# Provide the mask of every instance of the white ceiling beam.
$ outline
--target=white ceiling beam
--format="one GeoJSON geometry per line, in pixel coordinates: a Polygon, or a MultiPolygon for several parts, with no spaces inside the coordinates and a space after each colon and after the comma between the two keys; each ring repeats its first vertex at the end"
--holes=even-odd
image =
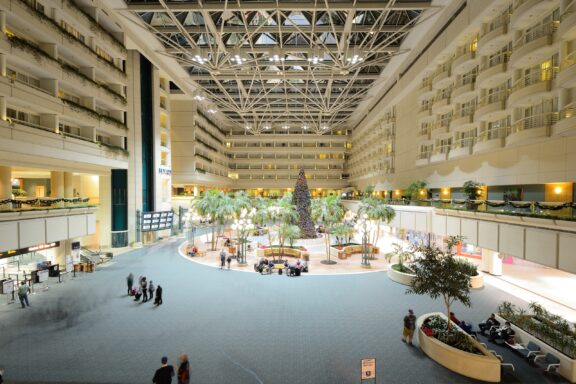
{"type": "MultiPolygon", "coordinates": [[[[270,53],[275,47],[271,45],[267,46],[242,47],[238,48],[228,47],[228,49],[237,49],[241,53],[264,54],[270,53]]],[[[295,53],[304,53],[309,54],[314,50],[307,46],[297,46],[285,45],[280,49],[284,54],[295,53]]],[[[164,52],[171,54],[175,53],[194,52],[196,48],[177,47],[167,47],[164,52]]],[[[374,51],[369,51],[372,53],[381,53],[385,52],[394,53],[399,52],[400,48],[397,46],[386,46],[374,51]]],[[[339,54],[337,46],[327,46],[327,47],[333,55],[339,54]]],[[[356,48],[352,44],[349,49],[356,48]]],[[[358,46],[358,50],[362,50],[362,46],[358,46]]],[[[203,46],[203,50],[209,47],[203,46]]]]}
{"type": "MultiPolygon", "coordinates": [[[[314,76],[315,80],[327,80],[331,79],[338,80],[377,80],[381,78],[379,74],[373,74],[343,75],[333,72],[324,72],[322,73],[315,73],[314,76]]],[[[204,74],[200,75],[196,74],[191,74],[190,79],[195,81],[200,80],[254,80],[253,75],[248,74],[226,73],[221,73],[217,74],[204,74]]],[[[275,73],[262,73],[260,77],[264,80],[280,80],[285,79],[302,80],[306,74],[302,71],[288,72],[286,71],[279,75],[275,73]]]]}
{"type": "MultiPolygon", "coordinates": [[[[200,5],[190,1],[180,3],[172,2],[168,4],[171,10],[175,12],[195,11],[199,11],[203,10],[211,12],[224,11],[260,11],[264,10],[271,11],[279,10],[286,11],[306,11],[310,12],[315,11],[347,11],[351,9],[363,11],[379,11],[387,9],[403,11],[412,10],[421,10],[430,8],[432,2],[394,2],[389,6],[389,1],[357,2],[350,1],[348,2],[324,4],[324,2],[292,2],[288,1],[236,2],[208,3],[200,5]]],[[[118,9],[119,11],[126,10],[133,12],[164,12],[165,10],[159,3],[144,3],[130,2],[125,9],[118,9]]]]}
{"type": "MultiPolygon", "coordinates": [[[[316,33],[331,32],[342,33],[344,30],[344,26],[335,26],[333,30],[332,27],[326,25],[320,26],[300,26],[296,27],[292,25],[283,25],[281,28],[284,33],[316,33]]],[[[278,33],[278,26],[265,25],[267,26],[226,26],[224,31],[218,31],[214,34],[246,33],[246,31],[260,33],[278,33]]],[[[410,28],[406,29],[401,26],[384,26],[376,29],[371,25],[353,25],[349,32],[354,33],[385,32],[387,33],[402,32],[408,32],[410,28]]],[[[192,34],[206,33],[206,26],[183,26],[185,31],[192,34]]],[[[154,29],[161,33],[176,33],[180,32],[179,27],[169,26],[159,26],[154,29]]]]}

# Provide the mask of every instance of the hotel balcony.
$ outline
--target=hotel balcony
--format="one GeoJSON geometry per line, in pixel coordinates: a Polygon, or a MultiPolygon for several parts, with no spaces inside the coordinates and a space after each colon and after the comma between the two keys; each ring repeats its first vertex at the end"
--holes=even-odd
{"type": "Polygon", "coordinates": [[[435,114],[440,114],[445,113],[451,110],[452,108],[451,100],[450,96],[445,96],[435,99],[432,105],[432,113],[435,114]]]}
{"type": "Polygon", "coordinates": [[[553,56],[558,50],[558,45],[554,43],[555,32],[557,25],[553,22],[541,26],[532,30],[528,33],[524,33],[520,38],[515,41],[512,53],[509,62],[511,67],[516,69],[521,68],[528,68],[538,64],[553,56]]]}
{"type": "Polygon", "coordinates": [[[506,108],[506,102],[507,92],[504,91],[503,93],[486,96],[480,100],[474,116],[475,120],[480,121],[493,121],[507,116],[508,112],[506,108]]]}
{"type": "Polygon", "coordinates": [[[576,36],[576,2],[571,1],[567,8],[566,8],[561,16],[561,21],[557,33],[560,38],[567,40],[573,40],[576,36]]]}
{"type": "Polygon", "coordinates": [[[504,127],[505,128],[494,129],[480,132],[473,146],[472,150],[473,154],[488,152],[501,148],[504,146],[506,130],[508,128],[504,127]]]}
{"type": "Polygon", "coordinates": [[[434,139],[442,137],[450,136],[450,120],[447,120],[443,121],[435,122],[431,132],[431,138],[434,139]]]}
{"type": "Polygon", "coordinates": [[[416,166],[424,166],[429,164],[430,162],[430,152],[424,152],[426,153],[421,153],[419,154],[417,159],[416,160],[416,166]]]}
{"type": "Polygon", "coordinates": [[[511,71],[508,71],[507,56],[508,54],[495,57],[480,66],[480,71],[476,79],[477,87],[480,88],[492,88],[506,81],[511,75],[511,71]]]}
{"type": "Polygon", "coordinates": [[[427,126],[428,127],[420,127],[417,132],[416,140],[419,141],[424,141],[429,140],[431,136],[430,137],[431,131],[431,127],[427,126]]]}
{"type": "Polygon", "coordinates": [[[492,54],[502,48],[506,43],[512,39],[512,34],[508,26],[508,19],[506,18],[496,25],[491,26],[491,29],[481,36],[478,41],[478,55],[485,56],[492,54]]]}
{"type": "Polygon", "coordinates": [[[416,115],[416,120],[419,121],[424,120],[429,117],[432,117],[432,109],[429,107],[422,107],[416,115]]]}
{"type": "Polygon", "coordinates": [[[460,103],[466,101],[475,97],[476,95],[475,81],[471,81],[467,83],[461,83],[456,85],[451,94],[451,103],[460,103]]]}
{"type": "Polygon", "coordinates": [[[560,0],[548,0],[544,1],[540,0],[516,0],[514,2],[513,11],[510,20],[510,24],[511,28],[518,30],[526,28],[533,24],[537,17],[544,16],[552,12],[552,11],[560,6],[560,0]]]}
{"type": "Polygon", "coordinates": [[[553,127],[553,135],[562,136],[569,136],[576,135],[576,102],[573,102],[561,109],[559,116],[559,120],[553,127]]]}
{"type": "Polygon", "coordinates": [[[474,115],[473,111],[470,112],[472,113],[465,115],[460,115],[458,114],[454,116],[449,125],[449,129],[451,133],[457,130],[465,130],[463,129],[468,128],[472,125],[475,124],[473,119],[474,115]]]}
{"type": "Polygon", "coordinates": [[[432,79],[432,87],[437,90],[445,88],[450,85],[454,81],[454,77],[451,72],[450,64],[445,64],[434,76],[432,79]]]}
{"type": "Polygon", "coordinates": [[[435,163],[444,161],[448,160],[448,156],[450,151],[450,146],[446,145],[445,146],[441,146],[437,148],[435,148],[431,156],[430,157],[430,163],[435,163]]]}
{"type": "Polygon", "coordinates": [[[536,73],[530,74],[516,81],[508,98],[508,107],[512,108],[526,104],[536,104],[544,99],[549,97],[549,93],[551,89],[551,80],[547,80],[553,76],[546,74],[542,74],[538,72],[536,73]]]}
{"type": "Polygon", "coordinates": [[[576,87],[576,50],[567,55],[564,59],[561,64],[561,69],[557,76],[557,84],[558,84],[565,88],[571,88],[576,87]]]}
{"type": "Polygon", "coordinates": [[[521,119],[513,123],[509,130],[506,140],[506,147],[527,144],[537,141],[550,135],[552,125],[558,121],[558,112],[551,112],[532,116],[521,119]]]}
{"type": "Polygon", "coordinates": [[[466,50],[459,53],[461,54],[455,58],[452,63],[451,69],[451,73],[456,75],[465,73],[471,70],[477,65],[479,61],[479,57],[475,51],[466,50]]]}
{"type": "Polygon", "coordinates": [[[418,99],[421,100],[425,99],[434,94],[435,90],[432,86],[432,80],[430,79],[426,79],[426,80],[422,82],[420,87],[418,91],[418,99]]]}
{"type": "Polygon", "coordinates": [[[467,156],[472,154],[472,150],[474,142],[474,138],[468,138],[464,139],[461,139],[452,144],[452,146],[448,154],[448,159],[454,159],[467,156]]]}

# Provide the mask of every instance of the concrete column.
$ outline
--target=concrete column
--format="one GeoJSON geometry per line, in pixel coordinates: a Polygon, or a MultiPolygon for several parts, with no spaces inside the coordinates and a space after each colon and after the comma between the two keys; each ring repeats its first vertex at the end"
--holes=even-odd
{"type": "Polygon", "coordinates": [[[12,197],[11,173],[11,167],[4,166],[0,166],[0,199],[8,199],[12,197]]]}
{"type": "Polygon", "coordinates": [[[493,275],[499,276],[502,275],[502,261],[499,256],[499,253],[491,250],[486,249],[482,249],[482,257],[480,267],[481,271],[487,272],[493,275]]]}
{"type": "Polygon", "coordinates": [[[45,90],[49,92],[52,96],[57,97],[59,88],[58,85],[58,80],[54,79],[40,79],[40,87],[45,90]]]}
{"type": "Polygon", "coordinates": [[[40,114],[40,124],[44,127],[48,128],[52,131],[58,133],[59,131],[59,116],[55,114],[40,114]]]}
{"type": "Polygon", "coordinates": [[[1,120],[5,120],[7,119],[6,104],[6,99],[4,96],[0,96],[0,118],[1,120]]]}
{"type": "Polygon", "coordinates": [[[73,192],[74,190],[74,185],[73,174],[69,172],[65,172],[64,175],[64,197],[67,198],[73,198],[74,196],[73,192]]]}
{"type": "Polygon", "coordinates": [[[102,248],[107,248],[111,246],[111,179],[110,175],[99,176],[99,207],[96,213],[97,221],[97,232],[99,236],[99,243],[102,248]]]}
{"type": "Polygon", "coordinates": [[[0,54],[0,76],[5,77],[6,75],[6,71],[7,67],[6,62],[6,55],[4,54],[0,54]]]}
{"type": "Polygon", "coordinates": [[[58,60],[58,47],[56,44],[50,43],[40,43],[40,48],[54,59],[58,60]]]}
{"type": "Polygon", "coordinates": [[[64,197],[64,172],[54,171],[51,172],[50,182],[51,188],[51,192],[50,196],[54,198],[59,198],[64,197]]]}
{"type": "Polygon", "coordinates": [[[6,29],[6,14],[4,11],[0,11],[0,31],[3,33],[5,33],[6,29]]]}
{"type": "Polygon", "coordinates": [[[93,80],[95,80],[96,73],[94,67],[80,67],[79,70],[79,72],[93,80]]]}

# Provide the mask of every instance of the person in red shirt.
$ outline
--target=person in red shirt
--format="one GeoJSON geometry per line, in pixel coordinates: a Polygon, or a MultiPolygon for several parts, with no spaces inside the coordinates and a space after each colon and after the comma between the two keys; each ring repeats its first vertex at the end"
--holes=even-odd
{"type": "Polygon", "coordinates": [[[453,312],[450,312],[450,320],[457,324],[458,325],[462,322],[457,318],[453,312]]]}
{"type": "Polygon", "coordinates": [[[428,336],[432,337],[434,334],[433,330],[430,325],[430,319],[428,318],[426,319],[425,319],[421,327],[422,331],[428,336]]]}

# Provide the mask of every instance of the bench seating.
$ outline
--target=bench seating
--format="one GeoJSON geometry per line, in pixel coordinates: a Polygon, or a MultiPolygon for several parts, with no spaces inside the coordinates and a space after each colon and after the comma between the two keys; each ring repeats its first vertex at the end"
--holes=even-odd
{"type": "Polygon", "coordinates": [[[309,257],[308,251],[303,251],[303,250],[285,247],[283,250],[283,256],[279,247],[272,247],[270,248],[258,248],[257,253],[257,257],[267,257],[286,256],[298,258],[302,258],[303,259],[309,257]]]}
{"type": "MultiPolygon", "coordinates": [[[[337,253],[337,257],[340,259],[345,259],[355,253],[362,253],[363,251],[363,246],[362,244],[358,244],[356,245],[351,245],[343,247],[343,249],[338,249],[334,247],[331,247],[331,253],[337,253]]],[[[369,252],[371,253],[378,254],[379,252],[379,248],[374,246],[369,245],[369,252]]]]}

